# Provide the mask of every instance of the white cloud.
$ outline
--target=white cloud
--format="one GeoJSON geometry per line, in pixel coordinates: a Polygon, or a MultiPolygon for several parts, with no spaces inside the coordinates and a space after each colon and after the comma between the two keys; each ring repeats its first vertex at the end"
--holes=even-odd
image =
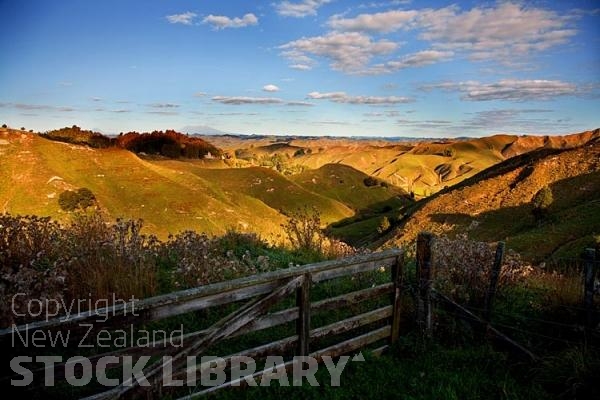
{"type": "Polygon", "coordinates": [[[414,67],[420,67],[444,61],[450,60],[455,53],[451,51],[445,51],[431,50],[432,49],[409,54],[397,60],[389,61],[383,64],[378,64],[365,70],[364,74],[372,74],[391,73],[402,69],[414,67]]]}
{"type": "Polygon", "coordinates": [[[263,91],[270,92],[276,92],[280,90],[281,89],[277,86],[272,84],[268,84],[264,86],[263,87],[263,91]]]}
{"type": "Polygon", "coordinates": [[[385,33],[414,30],[420,31],[419,38],[427,42],[438,51],[462,51],[468,54],[472,60],[480,61],[487,60],[499,60],[505,64],[515,64],[521,58],[567,42],[578,32],[568,26],[571,17],[560,15],[554,11],[541,8],[529,7],[519,3],[501,2],[491,7],[482,6],[463,11],[457,6],[434,9],[406,10],[394,10],[370,14],[361,14],[352,18],[345,18],[338,16],[331,17],[328,22],[329,26],[339,32],[364,32],[385,33]]]}
{"type": "Polygon", "coordinates": [[[148,111],[145,113],[150,114],[167,116],[170,116],[179,115],[179,113],[174,111],[148,111]]]}
{"type": "Polygon", "coordinates": [[[314,104],[309,102],[301,101],[290,101],[285,104],[285,105],[290,106],[294,106],[309,107],[314,106],[314,104]]]}
{"type": "Polygon", "coordinates": [[[308,94],[307,97],[311,99],[320,100],[326,99],[338,103],[354,104],[377,105],[388,105],[413,102],[414,100],[408,97],[390,96],[353,96],[349,95],[344,92],[329,92],[323,93],[315,91],[308,94]]]}
{"type": "Polygon", "coordinates": [[[454,12],[435,16],[424,20],[420,23],[425,29],[421,35],[422,39],[431,41],[446,49],[464,50],[470,53],[472,59],[476,60],[497,59],[507,61],[552,47],[567,42],[569,38],[577,34],[575,30],[567,28],[567,19],[553,11],[536,8],[530,8],[519,4],[509,3],[502,3],[494,8],[475,8],[467,12],[454,12]]]}
{"type": "Polygon", "coordinates": [[[202,92],[201,91],[194,93],[193,97],[204,97],[208,94],[206,92],[202,92]]]}
{"type": "Polygon", "coordinates": [[[0,103],[0,107],[10,107],[14,108],[18,110],[27,111],[50,111],[71,112],[76,111],[76,109],[68,106],[41,105],[41,104],[17,103],[0,103]]]}
{"type": "Polygon", "coordinates": [[[302,18],[308,16],[313,16],[317,14],[317,9],[328,3],[332,0],[302,0],[298,2],[286,1],[274,4],[276,11],[279,15],[287,17],[291,17],[302,18]]]}
{"type": "Polygon", "coordinates": [[[166,103],[151,103],[153,104],[148,104],[149,107],[160,109],[167,108],[178,108],[179,106],[178,104],[166,103]]]}
{"type": "Polygon", "coordinates": [[[219,30],[227,28],[240,28],[258,24],[258,18],[252,13],[246,13],[242,18],[236,17],[232,18],[224,16],[209,15],[202,20],[202,24],[208,24],[212,25],[214,29],[219,30]]]}
{"type": "Polygon", "coordinates": [[[309,102],[303,101],[286,101],[279,98],[271,97],[257,97],[235,96],[216,96],[212,98],[212,100],[219,103],[227,105],[273,105],[296,106],[314,106],[314,104],[309,102]]]}
{"type": "Polygon", "coordinates": [[[193,21],[193,20],[197,15],[196,13],[190,12],[189,11],[184,13],[171,15],[166,16],[167,21],[170,23],[174,24],[178,24],[191,25],[193,21]]]}
{"type": "Polygon", "coordinates": [[[289,67],[293,69],[306,71],[307,70],[311,70],[312,68],[312,66],[307,64],[291,64],[289,67]]]}
{"type": "Polygon", "coordinates": [[[458,82],[448,82],[423,86],[425,90],[436,89],[441,89],[449,91],[457,91],[462,93],[461,99],[472,101],[504,100],[513,101],[538,100],[548,100],[560,96],[577,95],[579,91],[576,85],[566,82],[555,80],[525,80],[508,79],[493,83],[481,83],[476,81],[458,82]]]}
{"type": "Polygon", "coordinates": [[[361,14],[353,18],[343,18],[338,15],[333,16],[329,19],[328,24],[332,29],[343,31],[366,31],[384,33],[392,32],[412,24],[419,12],[415,10],[410,10],[406,11],[400,10],[393,10],[384,12],[369,14],[361,14]]]}
{"type": "Polygon", "coordinates": [[[284,101],[278,98],[266,97],[256,97],[234,96],[214,96],[212,100],[223,104],[232,105],[255,104],[263,104],[261,105],[270,104],[280,104],[284,101]]]}
{"type": "Polygon", "coordinates": [[[319,56],[331,60],[331,67],[335,70],[351,73],[359,73],[366,67],[373,57],[388,54],[395,50],[399,46],[395,43],[384,39],[377,41],[372,40],[369,36],[356,32],[338,33],[334,32],[326,35],[299,39],[280,46],[282,50],[282,55],[292,61],[296,69],[311,69],[315,62],[309,55],[319,56]]]}

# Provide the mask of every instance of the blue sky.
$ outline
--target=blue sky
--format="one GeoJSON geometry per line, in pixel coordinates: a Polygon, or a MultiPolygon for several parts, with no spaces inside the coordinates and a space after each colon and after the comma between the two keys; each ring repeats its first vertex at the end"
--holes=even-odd
{"type": "Polygon", "coordinates": [[[0,39],[0,120],[12,126],[43,131],[73,124],[107,133],[202,126],[238,133],[313,135],[417,136],[439,137],[480,136],[503,132],[548,134],[576,132],[600,127],[600,4],[597,0],[500,2],[390,0],[356,1],[330,0],[249,1],[173,0],[34,1],[0,0],[3,24],[0,39]]]}

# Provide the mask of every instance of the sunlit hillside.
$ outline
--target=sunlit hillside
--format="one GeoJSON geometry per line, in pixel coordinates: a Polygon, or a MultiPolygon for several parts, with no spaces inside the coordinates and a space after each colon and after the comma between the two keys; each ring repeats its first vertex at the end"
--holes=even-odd
{"type": "Polygon", "coordinates": [[[426,229],[434,232],[454,235],[465,233],[475,239],[490,242],[505,240],[508,246],[528,258],[540,261],[553,257],[577,257],[585,247],[594,245],[594,236],[600,234],[600,143],[598,139],[575,149],[562,150],[544,149],[517,156],[484,171],[458,185],[422,201],[415,206],[415,211],[399,224],[395,231],[389,234],[385,246],[395,246],[411,242],[421,230],[426,229]],[[548,211],[548,217],[541,223],[534,218],[532,200],[538,191],[546,186],[551,189],[552,201],[548,211]]]}

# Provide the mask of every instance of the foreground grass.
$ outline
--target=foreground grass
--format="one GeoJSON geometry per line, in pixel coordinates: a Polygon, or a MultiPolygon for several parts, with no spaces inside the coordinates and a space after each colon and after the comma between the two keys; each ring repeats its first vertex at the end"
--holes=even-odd
{"type": "MultiPolygon", "coordinates": [[[[321,386],[312,388],[305,380],[302,387],[282,387],[273,385],[269,387],[255,387],[244,389],[243,396],[252,399],[338,399],[391,398],[414,399],[534,399],[551,398],[539,384],[529,382],[529,375],[520,373],[517,363],[507,368],[508,360],[504,354],[495,351],[486,345],[471,345],[462,347],[447,347],[437,342],[425,342],[413,334],[400,339],[400,344],[392,348],[389,354],[379,357],[366,354],[366,362],[349,362],[342,374],[339,388],[331,386],[329,374],[325,367],[320,368],[315,377],[321,386]]],[[[216,397],[226,399],[239,398],[241,393],[237,388],[220,392],[216,397]]]]}

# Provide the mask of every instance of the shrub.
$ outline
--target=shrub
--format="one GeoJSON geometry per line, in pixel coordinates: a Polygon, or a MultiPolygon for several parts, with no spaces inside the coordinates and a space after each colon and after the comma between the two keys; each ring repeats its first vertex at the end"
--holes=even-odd
{"type": "Polygon", "coordinates": [[[456,150],[453,148],[448,148],[444,150],[444,156],[453,158],[456,154],[456,150]]]}
{"type": "Polygon", "coordinates": [[[59,195],[58,202],[62,210],[67,211],[73,211],[78,208],[79,198],[76,192],[70,190],[66,190],[59,195]]]}
{"type": "MultiPolygon", "coordinates": [[[[26,292],[27,296],[17,296],[14,308],[20,314],[26,314],[26,306],[34,299],[64,301],[67,305],[73,300],[81,299],[94,301],[111,299],[113,294],[118,299],[141,298],[155,294],[157,290],[155,259],[158,249],[156,238],[140,235],[141,221],[122,221],[109,225],[99,215],[77,216],[71,225],[63,227],[48,218],[29,216],[12,216],[7,214],[0,216],[0,301],[0,326],[29,322],[33,317],[14,315],[11,309],[14,294],[26,292]]],[[[34,310],[44,315],[61,310],[34,310]]],[[[80,305],[85,308],[86,301],[80,305]]]]}
{"type": "Polygon", "coordinates": [[[76,191],[67,190],[61,193],[59,196],[58,202],[61,208],[65,211],[73,211],[79,209],[85,209],[94,205],[96,201],[94,194],[87,188],[81,188],[76,191]]]}
{"type": "Polygon", "coordinates": [[[3,124],[2,127],[3,128],[7,128],[7,124],[3,124]]]}
{"type": "Polygon", "coordinates": [[[61,238],[62,246],[67,249],[57,261],[57,265],[63,265],[68,277],[68,296],[73,299],[87,298],[98,299],[110,299],[114,292],[115,298],[127,300],[134,296],[139,299],[156,294],[158,289],[156,258],[161,244],[156,237],[140,234],[143,224],[141,220],[136,221],[117,219],[114,224],[108,224],[98,213],[89,215],[76,215],[72,224],[64,229],[61,238]]]}
{"type": "Polygon", "coordinates": [[[377,179],[369,176],[370,177],[364,178],[365,179],[363,181],[364,185],[368,187],[377,186],[379,183],[377,179]]]}
{"type": "Polygon", "coordinates": [[[269,257],[261,253],[268,249],[268,245],[254,234],[247,234],[228,231],[224,236],[216,238],[210,238],[206,235],[190,231],[185,231],[169,238],[168,242],[162,245],[162,259],[169,261],[174,288],[189,288],[246,275],[266,271],[272,268],[269,257]]]}
{"type": "Polygon", "coordinates": [[[536,222],[540,223],[548,217],[549,212],[549,208],[553,202],[553,195],[551,189],[547,186],[545,186],[537,192],[534,196],[532,200],[532,207],[533,205],[532,213],[536,221],[536,222]]]}
{"type": "Polygon", "coordinates": [[[293,214],[286,224],[282,226],[293,248],[305,251],[314,251],[322,254],[324,242],[324,236],[321,230],[321,222],[320,213],[314,207],[310,212],[306,207],[293,214]]]}
{"type": "Polygon", "coordinates": [[[90,207],[94,205],[96,200],[94,195],[91,191],[90,189],[84,187],[77,190],[77,194],[79,198],[79,206],[83,209],[90,207]]]}
{"type": "Polygon", "coordinates": [[[287,223],[282,225],[282,227],[293,249],[311,254],[316,255],[322,258],[336,258],[356,253],[354,249],[345,243],[337,240],[328,238],[321,229],[321,222],[320,213],[314,208],[311,210],[305,208],[298,211],[291,216],[287,223]]]}
{"type": "Polygon", "coordinates": [[[381,220],[377,230],[380,234],[386,233],[391,227],[391,225],[389,220],[387,216],[384,216],[381,220]]]}
{"type": "MultiPolygon", "coordinates": [[[[469,240],[466,235],[460,235],[454,240],[447,237],[438,237],[433,241],[432,252],[433,258],[435,287],[451,297],[460,303],[482,307],[489,284],[490,275],[494,260],[495,250],[492,246],[486,243],[469,240]]],[[[511,251],[505,253],[498,285],[499,292],[507,284],[516,282],[531,273],[532,267],[523,263],[519,255],[511,251]]]]}

